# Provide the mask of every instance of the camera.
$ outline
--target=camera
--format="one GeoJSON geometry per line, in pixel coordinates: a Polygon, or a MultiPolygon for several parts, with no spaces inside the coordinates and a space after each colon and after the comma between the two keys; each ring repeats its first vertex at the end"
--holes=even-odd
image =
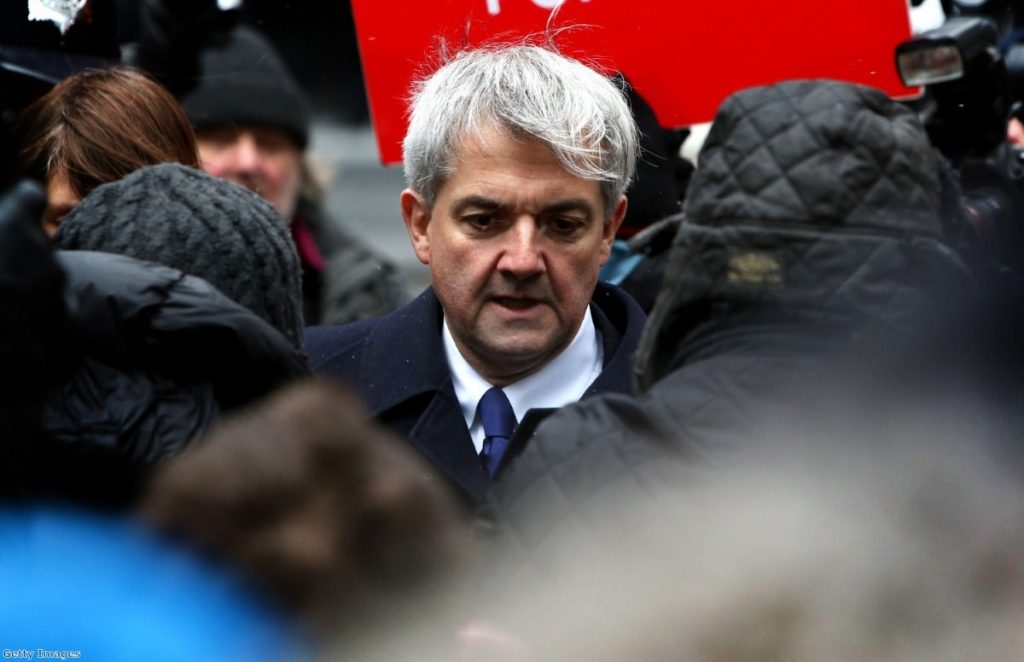
{"type": "Polygon", "coordinates": [[[961,205],[977,242],[988,256],[1019,275],[1024,275],[1024,149],[1007,141],[1008,124],[1015,119],[1024,121],[1024,0],[942,0],[947,20],[939,27],[901,43],[896,50],[896,64],[905,85],[924,88],[923,96],[910,104],[917,110],[932,142],[959,174],[962,193],[961,205]]]}

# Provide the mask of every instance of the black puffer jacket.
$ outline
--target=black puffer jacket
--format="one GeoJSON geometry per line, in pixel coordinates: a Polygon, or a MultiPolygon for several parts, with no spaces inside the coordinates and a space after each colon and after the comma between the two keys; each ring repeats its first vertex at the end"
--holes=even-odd
{"type": "Polygon", "coordinates": [[[114,454],[137,464],[150,464],[177,452],[207,428],[220,412],[245,404],[307,371],[300,354],[271,326],[200,279],[188,276],[178,270],[117,255],[80,251],[58,252],[58,259],[67,276],[66,296],[71,326],[66,336],[72,345],[65,373],[45,399],[44,424],[50,438],[82,453],[114,454]]]}
{"type": "Polygon", "coordinates": [[[608,514],[609,501],[600,496],[615,494],[619,502],[653,498],[669,474],[669,464],[721,459],[734,444],[759,443],[766,424],[811,410],[819,392],[843,380],[837,353],[915,331],[921,314],[942,298],[953,298],[972,287],[972,279],[953,245],[960,242],[955,189],[915,115],[876,90],[840,83],[806,81],[752,89],[732,95],[721,107],[703,148],[687,202],[687,219],[676,236],[663,287],[634,360],[639,397],[608,396],[567,407],[549,419],[492,492],[490,515],[498,519],[500,548],[528,553],[541,567],[553,539],[571,535],[589,536],[608,514]]]}

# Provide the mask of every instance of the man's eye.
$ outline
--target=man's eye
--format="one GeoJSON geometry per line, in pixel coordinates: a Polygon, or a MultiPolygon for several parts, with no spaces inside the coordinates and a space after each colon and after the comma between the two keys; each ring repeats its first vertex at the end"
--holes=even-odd
{"type": "Polygon", "coordinates": [[[258,149],[266,153],[277,153],[285,151],[289,148],[291,144],[286,136],[260,136],[257,140],[258,149]]]}
{"type": "Polygon", "coordinates": [[[548,221],[548,227],[550,231],[557,235],[569,236],[575,234],[585,226],[584,222],[575,218],[556,217],[548,221]]]}
{"type": "Polygon", "coordinates": [[[472,228],[479,231],[483,231],[493,227],[494,225],[494,217],[489,214],[475,214],[464,217],[464,221],[472,228]]]}

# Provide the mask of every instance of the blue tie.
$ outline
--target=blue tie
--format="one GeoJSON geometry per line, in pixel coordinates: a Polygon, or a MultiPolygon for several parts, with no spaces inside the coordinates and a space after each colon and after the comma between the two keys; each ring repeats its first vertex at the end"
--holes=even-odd
{"type": "Polygon", "coordinates": [[[493,387],[484,394],[478,403],[478,412],[484,429],[485,437],[482,450],[480,456],[489,475],[493,477],[508,446],[517,424],[514,411],[504,392],[499,387],[493,387]]]}

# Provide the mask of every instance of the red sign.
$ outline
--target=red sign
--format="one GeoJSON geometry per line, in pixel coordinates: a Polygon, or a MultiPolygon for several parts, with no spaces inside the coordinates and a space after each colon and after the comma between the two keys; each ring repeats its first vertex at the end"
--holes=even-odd
{"type": "Polygon", "coordinates": [[[723,98],[742,88],[798,78],[827,78],[863,83],[882,89],[893,96],[908,96],[915,92],[903,86],[895,69],[894,47],[911,34],[907,0],[858,0],[851,2],[820,0],[746,0],[690,2],[677,0],[351,0],[372,115],[382,163],[401,162],[401,144],[406,128],[407,100],[412,79],[437,61],[437,43],[443,38],[450,49],[544,32],[553,8],[561,4],[553,27],[576,26],[557,35],[555,42],[562,52],[585,60],[606,72],[621,70],[648,101],[664,126],[683,126],[711,120],[723,98]]]}

